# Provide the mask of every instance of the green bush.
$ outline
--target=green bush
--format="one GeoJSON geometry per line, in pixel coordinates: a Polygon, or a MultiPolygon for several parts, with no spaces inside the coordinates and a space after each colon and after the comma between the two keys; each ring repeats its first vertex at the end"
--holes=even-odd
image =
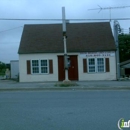
{"type": "Polygon", "coordinates": [[[6,64],[5,64],[1,62],[0,63],[0,75],[3,75],[1,76],[5,75],[6,68],[6,64]]]}

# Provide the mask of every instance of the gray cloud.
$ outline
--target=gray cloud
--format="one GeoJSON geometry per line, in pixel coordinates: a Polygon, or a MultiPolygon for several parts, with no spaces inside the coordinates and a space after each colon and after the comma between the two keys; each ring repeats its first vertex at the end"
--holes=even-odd
{"type": "MultiPolygon", "coordinates": [[[[110,16],[110,11],[108,10],[103,10],[98,13],[99,11],[98,10],[92,11],[88,11],[88,9],[97,8],[99,4],[102,7],[109,7],[126,6],[130,6],[130,1],[128,0],[111,0],[107,1],[99,0],[70,0],[38,0],[0,0],[0,18],[16,18],[39,19],[60,19],[62,18],[62,14],[61,9],[64,5],[66,9],[66,18],[69,19],[97,19],[101,18],[103,19],[108,18],[109,20],[110,16]]],[[[19,43],[20,41],[23,28],[19,28],[3,32],[1,32],[2,31],[21,26],[24,26],[24,24],[35,24],[50,23],[54,22],[55,23],[61,23],[61,21],[13,21],[4,21],[0,20],[0,56],[0,61],[6,62],[10,62],[10,60],[16,60],[18,59],[17,50],[18,52],[19,43]]],[[[111,12],[111,18],[130,18],[129,14],[130,8],[121,8],[119,9],[112,9],[111,12]]],[[[119,21],[121,27],[127,29],[127,33],[130,25],[128,20],[124,21],[119,21]]],[[[95,22],[93,21],[81,21],[84,22],[95,22]]],[[[75,21],[78,22],[82,22],[80,21],[75,21]]],[[[113,20],[112,23],[113,25],[113,20]]]]}

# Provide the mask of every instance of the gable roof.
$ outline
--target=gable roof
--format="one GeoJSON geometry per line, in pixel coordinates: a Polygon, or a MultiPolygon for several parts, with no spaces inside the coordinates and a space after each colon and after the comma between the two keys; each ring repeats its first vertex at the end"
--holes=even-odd
{"type": "MultiPolygon", "coordinates": [[[[67,24],[67,52],[87,52],[106,51],[115,51],[115,45],[114,40],[109,22],[103,22],[99,23],[71,23],[67,24]]],[[[24,28],[22,35],[20,44],[18,52],[20,54],[39,53],[59,53],[64,52],[64,48],[62,32],[62,24],[40,24],[38,25],[25,25],[24,28]]]]}
{"type": "Polygon", "coordinates": [[[126,60],[128,61],[121,62],[120,65],[120,66],[124,66],[125,65],[130,64],[130,60],[126,60]]]}

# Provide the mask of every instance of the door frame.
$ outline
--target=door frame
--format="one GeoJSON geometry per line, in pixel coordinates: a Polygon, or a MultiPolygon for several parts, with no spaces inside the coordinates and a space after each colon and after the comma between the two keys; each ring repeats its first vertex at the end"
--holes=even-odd
{"type": "MultiPolygon", "coordinates": [[[[72,70],[69,71],[68,69],[68,77],[71,77],[71,79],[68,80],[78,81],[79,80],[78,67],[78,55],[67,55],[70,57],[70,61],[72,58],[74,63],[71,63],[71,65],[74,65],[69,68],[72,70]],[[72,69],[74,68],[75,69],[74,72],[75,73],[74,76],[75,74],[74,78],[72,74],[71,76],[69,75],[74,71],[72,69]],[[75,66],[74,64],[75,62],[75,66]]],[[[65,75],[64,62],[64,56],[62,55],[57,55],[58,61],[58,81],[63,81],[65,79],[65,75]]]]}

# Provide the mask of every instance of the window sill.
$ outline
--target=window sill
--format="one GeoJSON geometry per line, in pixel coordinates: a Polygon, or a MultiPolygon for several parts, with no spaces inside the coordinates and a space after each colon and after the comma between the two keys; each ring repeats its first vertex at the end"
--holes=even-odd
{"type": "Polygon", "coordinates": [[[103,74],[108,72],[88,72],[88,74],[103,74]]]}
{"type": "Polygon", "coordinates": [[[33,73],[30,75],[49,75],[49,73],[33,73]]]}

